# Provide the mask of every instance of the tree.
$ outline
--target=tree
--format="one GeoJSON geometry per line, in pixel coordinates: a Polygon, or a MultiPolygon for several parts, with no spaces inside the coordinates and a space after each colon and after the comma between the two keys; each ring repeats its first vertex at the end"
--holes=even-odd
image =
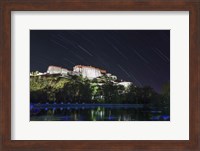
{"type": "Polygon", "coordinates": [[[170,112],[170,82],[167,83],[163,85],[161,97],[162,101],[162,105],[164,108],[165,112],[169,114],[170,112]]]}
{"type": "Polygon", "coordinates": [[[148,86],[146,86],[142,88],[143,93],[143,97],[142,101],[143,99],[143,104],[150,104],[153,100],[155,98],[156,92],[153,90],[154,89],[148,86]]]}
{"type": "Polygon", "coordinates": [[[138,100],[137,96],[138,98],[137,94],[138,96],[137,92],[138,92],[136,87],[132,84],[130,85],[129,86],[127,90],[126,99],[127,104],[128,103],[133,103],[134,104],[138,103],[137,100],[138,100]]]}
{"type": "Polygon", "coordinates": [[[66,77],[62,77],[50,75],[46,76],[30,76],[30,99],[32,103],[43,103],[47,102],[51,103],[55,102],[60,103],[62,102],[67,103],[69,102],[74,103],[119,103],[142,104],[147,104],[152,106],[156,106],[162,108],[169,108],[170,88],[169,84],[163,86],[163,90],[161,95],[159,95],[150,87],[137,87],[132,84],[126,89],[123,85],[119,85],[108,78],[109,77],[103,76],[96,79],[90,80],[81,76],[74,75],[66,77]]]}

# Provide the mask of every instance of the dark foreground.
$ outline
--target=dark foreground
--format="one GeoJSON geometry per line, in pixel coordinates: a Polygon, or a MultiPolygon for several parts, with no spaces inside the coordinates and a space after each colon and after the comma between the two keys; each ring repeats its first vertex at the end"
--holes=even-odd
{"type": "Polygon", "coordinates": [[[30,121],[168,121],[170,120],[170,116],[165,113],[164,111],[153,108],[147,108],[145,107],[141,104],[35,104],[31,104],[30,119],[30,121]]]}

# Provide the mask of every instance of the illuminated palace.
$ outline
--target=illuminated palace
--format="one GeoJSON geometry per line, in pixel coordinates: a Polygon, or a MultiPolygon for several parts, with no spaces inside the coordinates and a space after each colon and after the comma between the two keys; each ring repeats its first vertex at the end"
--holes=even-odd
{"type": "Polygon", "coordinates": [[[69,70],[65,68],[54,66],[49,66],[47,72],[49,74],[60,74],[64,76],[71,75],[82,75],[83,77],[87,77],[88,79],[92,79],[102,76],[104,74],[106,74],[106,70],[103,70],[95,67],[89,66],[79,65],[77,65],[73,67],[73,71],[69,70]]]}
{"type": "Polygon", "coordinates": [[[60,67],[51,65],[51,66],[48,67],[47,72],[43,73],[39,72],[35,73],[36,74],[31,73],[30,76],[51,76],[49,75],[56,76],[67,77],[73,75],[77,75],[77,76],[81,75],[85,78],[87,78],[91,80],[95,78],[97,78],[106,75],[106,76],[111,78],[113,83],[117,84],[118,85],[122,85],[126,87],[127,87],[133,82],[119,81],[120,80],[116,81],[117,80],[117,76],[111,74],[106,72],[106,70],[104,70],[94,67],[91,66],[77,65],[73,67],[73,70],[69,70],[65,68],[60,67]]]}

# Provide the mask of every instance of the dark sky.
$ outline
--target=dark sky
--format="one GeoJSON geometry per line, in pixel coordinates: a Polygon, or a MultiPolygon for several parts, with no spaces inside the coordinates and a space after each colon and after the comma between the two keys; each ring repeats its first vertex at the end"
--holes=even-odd
{"type": "Polygon", "coordinates": [[[120,79],[133,82],[136,86],[150,86],[160,93],[162,85],[170,81],[170,30],[30,30],[30,71],[35,71],[46,72],[48,65],[54,65],[64,67],[71,70],[76,65],[89,65],[107,70],[107,72],[116,75],[120,79]]]}

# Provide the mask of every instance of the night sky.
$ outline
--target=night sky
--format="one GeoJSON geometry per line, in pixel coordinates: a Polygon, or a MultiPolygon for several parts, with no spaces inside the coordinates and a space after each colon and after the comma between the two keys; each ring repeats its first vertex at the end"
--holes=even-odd
{"type": "Polygon", "coordinates": [[[89,65],[104,69],[109,73],[116,75],[120,79],[133,82],[136,86],[150,86],[160,93],[162,85],[170,81],[170,30],[30,30],[30,71],[36,71],[45,72],[50,64],[51,65],[60,66],[72,70],[73,66],[78,65],[89,65]]]}

